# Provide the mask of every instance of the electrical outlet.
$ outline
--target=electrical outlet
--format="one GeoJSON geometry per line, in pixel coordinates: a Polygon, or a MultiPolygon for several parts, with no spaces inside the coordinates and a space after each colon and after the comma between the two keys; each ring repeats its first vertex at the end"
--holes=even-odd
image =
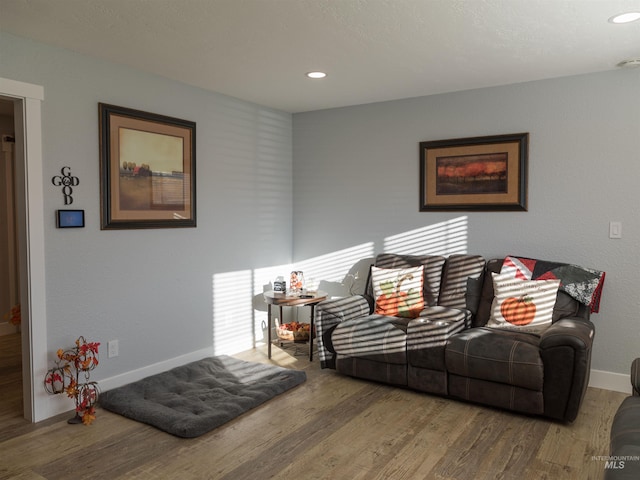
{"type": "Polygon", "coordinates": [[[119,345],[118,340],[112,340],[108,342],[108,358],[117,357],[119,354],[119,345]]]}

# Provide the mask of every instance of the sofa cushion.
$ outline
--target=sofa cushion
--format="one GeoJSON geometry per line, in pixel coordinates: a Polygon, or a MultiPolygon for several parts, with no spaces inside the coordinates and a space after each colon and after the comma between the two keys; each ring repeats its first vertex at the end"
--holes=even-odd
{"type": "Polygon", "coordinates": [[[415,366],[411,364],[407,364],[407,385],[408,387],[419,391],[441,395],[448,395],[448,375],[446,371],[429,369],[415,366]]]}
{"type": "Polygon", "coordinates": [[[485,262],[484,258],[478,255],[458,255],[451,255],[447,260],[444,266],[442,284],[438,301],[438,305],[454,308],[467,309],[476,311],[478,298],[475,298],[476,305],[467,305],[468,298],[467,297],[469,279],[481,279],[485,268],[485,262]]]}
{"type": "Polygon", "coordinates": [[[424,307],[423,290],[423,276],[424,266],[398,269],[385,269],[373,266],[371,270],[375,304],[375,313],[380,315],[413,318],[417,318],[424,307]]]}
{"type": "Polygon", "coordinates": [[[336,363],[336,370],[343,374],[355,377],[386,383],[392,385],[407,386],[407,365],[402,363],[390,363],[364,357],[350,357],[338,356],[336,363]]]}
{"type": "MultiPolygon", "coordinates": [[[[445,263],[445,257],[432,255],[402,255],[390,253],[380,253],[375,260],[375,266],[382,268],[409,268],[424,265],[423,295],[426,305],[436,305],[440,292],[443,267],[445,263]]],[[[366,293],[373,297],[373,289],[369,281],[366,293]]]]}
{"type": "Polygon", "coordinates": [[[333,332],[331,340],[336,353],[342,356],[367,358],[382,362],[393,363],[406,363],[406,338],[407,324],[412,320],[407,318],[391,317],[373,314],[344,321],[337,326],[333,332]]]}
{"type": "Polygon", "coordinates": [[[617,410],[612,423],[610,437],[610,455],[612,461],[605,465],[604,474],[604,480],[623,479],[640,479],[640,463],[637,459],[640,455],[640,396],[630,396],[625,399],[617,410]]]}
{"type": "Polygon", "coordinates": [[[533,332],[541,332],[551,325],[554,307],[560,282],[559,280],[525,280],[515,279],[509,274],[498,274],[492,273],[494,292],[491,314],[487,327],[533,332]]]}
{"type": "Polygon", "coordinates": [[[486,325],[490,317],[492,303],[494,296],[493,283],[490,279],[492,273],[499,273],[503,262],[503,259],[492,259],[487,262],[484,274],[485,281],[482,284],[481,297],[478,306],[477,312],[472,321],[472,327],[482,327],[486,325]]]}
{"type": "Polygon", "coordinates": [[[634,396],[630,396],[624,400],[618,409],[613,419],[610,436],[611,440],[610,446],[611,450],[611,455],[618,455],[618,452],[626,445],[635,445],[640,446],[640,397],[634,396]]]}
{"type": "Polygon", "coordinates": [[[544,366],[539,351],[539,337],[531,334],[492,329],[485,327],[479,327],[461,332],[451,337],[448,342],[445,353],[446,368],[452,374],[522,387],[532,390],[542,391],[544,366]]]}
{"type": "Polygon", "coordinates": [[[574,299],[564,292],[559,290],[557,295],[556,302],[554,308],[552,321],[555,322],[563,318],[575,317],[580,316],[580,303],[574,299]]]}
{"type": "Polygon", "coordinates": [[[435,307],[427,307],[422,313],[420,318],[414,319],[409,323],[407,331],[407,355],[409,364],[418,367],[441,371],[445,370],[444,352],[447,341],[451,336],[467,328],[467,322],[471,315],[470,311],[437,306],[435,307]]]}
{"type": "Polygon", "coordinates": [[[536,391],[512,385],[499,384],[494,382],[475,378],[462,377],[457,375],[449,375],[448,380],[448,392],[450,396],[464,400],[534,415],[540,415],[544,413],[544,395],[542,391],[536,391]]]}

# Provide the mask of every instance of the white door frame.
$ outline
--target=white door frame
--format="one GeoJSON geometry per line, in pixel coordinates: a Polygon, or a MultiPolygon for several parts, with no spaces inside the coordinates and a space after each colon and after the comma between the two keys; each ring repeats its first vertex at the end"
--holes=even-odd
{"type": "Polygon", "coordinates": [[[25,418],[33,423],[51,416],[49,397],[41,386],[47,369],[47,339],[44,219],[44,195],[42,145],[41,104],[44,99],[44,87],[4,78],[0,78],[0,95],[14,100],[14,122],[16,126],[16,173],[17,177],[16,194],[19,227],[22,336],[23,404],[25,418]]]}

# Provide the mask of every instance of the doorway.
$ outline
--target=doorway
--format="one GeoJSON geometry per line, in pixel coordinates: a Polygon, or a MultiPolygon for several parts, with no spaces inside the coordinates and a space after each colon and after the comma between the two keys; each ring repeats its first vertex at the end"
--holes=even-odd
{"type": "Polygon", "coordinates": [[[6,100],[0,99],[0,316],[0,336],[14,334],[19,332],[17,309],[20,301],[18,261],[18,253],[15,190],[15,133],[13,107],[13,102],[6,100]]]}
{"type": "Polygon", "coordinates": [[[41,105],[44,98],[44,87],[0,77],[0,100],[9,102],[13,107],[15,170],[15,204],[18,253],[18,268],[21,321],[19,334],[22,372],[22,405],[24,418],[33,423],[54,415],[53,406],[41,386],[43,376],[47,368],[46,310],[44,236],[44,200],[43,183],[41,105]]]}
{"type": "Polygon", "coordinates": [[[22,395],[22,355],[20,301],[20,287],[18,261],[18,246],[16,198],[15,137],[14,102],[0,98],[0,368],[3,373],[3,379],[8,379],[12,385],[4,385],[3,391],[7,392],[0,401],[0,410],[3,416],[3,423],[23,416],[22,395]]]}

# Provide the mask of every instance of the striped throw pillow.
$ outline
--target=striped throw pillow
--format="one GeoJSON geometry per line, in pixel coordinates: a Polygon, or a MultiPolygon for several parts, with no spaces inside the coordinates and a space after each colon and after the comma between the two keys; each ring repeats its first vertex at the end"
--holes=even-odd
{"type": "Polygon", "coordinates": [[[553,311],[557,296],[557,292],[560,285],[560,280],[522,280],[514,278],[512,274],[499,274],[493,273],[494,297],[491,310],[491,315],[487,327],[497,328],[536,333],[540,333],[552,324],[553,311]]]}

